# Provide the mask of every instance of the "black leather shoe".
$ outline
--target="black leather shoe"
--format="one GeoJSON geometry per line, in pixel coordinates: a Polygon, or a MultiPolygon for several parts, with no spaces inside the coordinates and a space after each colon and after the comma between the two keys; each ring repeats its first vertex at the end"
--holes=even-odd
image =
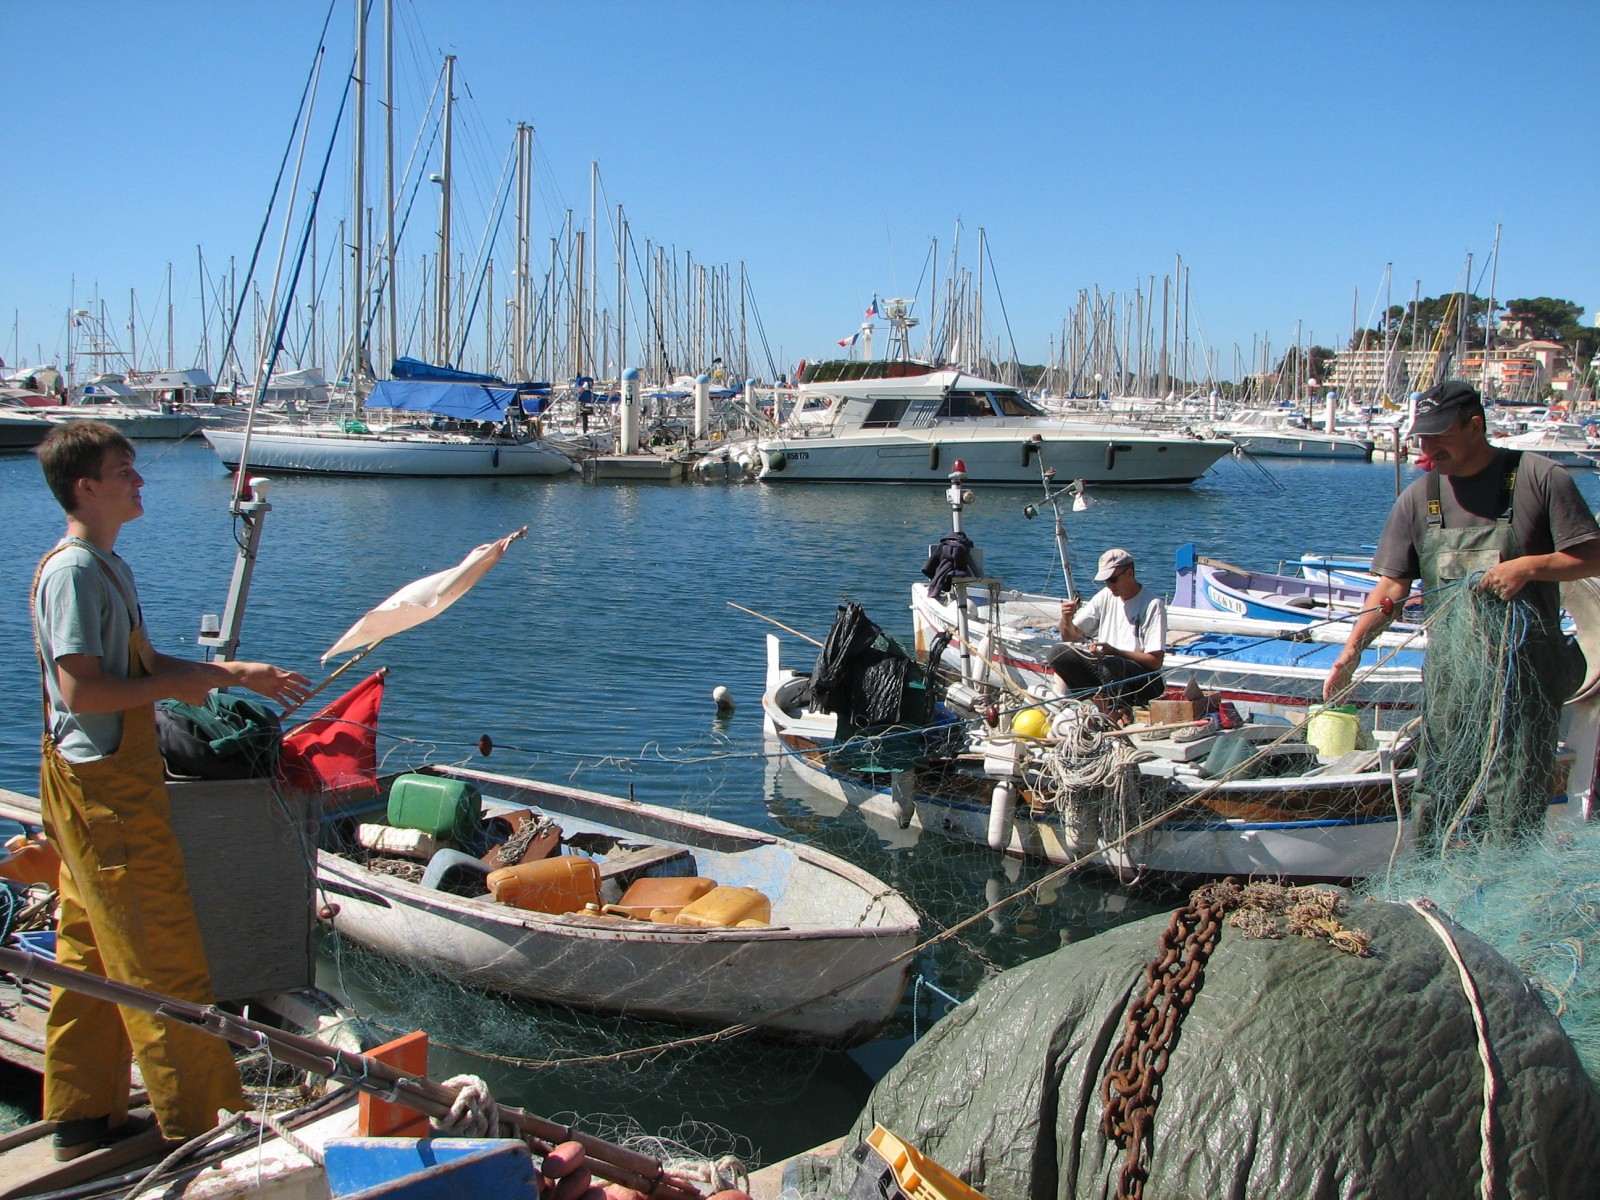
{"type": "Polygon", "coordinates": [[[52,1136],[53,1157],[59,1162],[70,1161],[93,1151],[124,1142],[130,1138],[159,1133],[154,1117],[132,1116],[119,1125],[111,1128],[106,1117],[81,1118],[59,1122],[52,1136]]]}

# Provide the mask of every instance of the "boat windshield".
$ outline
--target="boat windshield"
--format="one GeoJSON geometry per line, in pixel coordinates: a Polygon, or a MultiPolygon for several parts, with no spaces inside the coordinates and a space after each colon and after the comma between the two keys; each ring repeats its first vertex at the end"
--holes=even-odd
{"type": "Polygon", "coordinates": [[[992,392],[997,410],[1004,417],[1031,417],[1043,415],[1041,411],[1029,402],[1018,392],[1010,390],[992,392]]]}

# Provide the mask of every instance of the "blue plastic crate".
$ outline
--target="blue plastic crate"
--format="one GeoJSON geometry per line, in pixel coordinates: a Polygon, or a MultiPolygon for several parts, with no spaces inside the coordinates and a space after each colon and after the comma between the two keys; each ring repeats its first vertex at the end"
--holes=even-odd
{"type": "Polygon", "coordinates": [[[56,934],[53,930],[24,932],[13,935],[19,949],[55,961],[55,952],[56,934]]]}

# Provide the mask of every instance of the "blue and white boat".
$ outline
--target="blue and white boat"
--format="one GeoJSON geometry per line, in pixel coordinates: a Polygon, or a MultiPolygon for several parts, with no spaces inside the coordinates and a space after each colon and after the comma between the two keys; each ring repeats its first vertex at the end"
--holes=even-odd
{"type": "MultiPolygon", "coordinates": [[[[1348,568],[1296,575],[1256,571],[1195,553],[1194,543],[1184,543],[1176,552],[1174,606],[1227,612],[1240,617],[1298,625],[1333,622],[1340,624],[1339,641],[1344,641],[1350,622],[1370,605],[1371,584],[1348,577],[1348,568]]],[[[1412,597],[1403,616],[1414,618],[1396,622],[1393,629],[1410,630],[1420,618],[1420,596],[1412,597]]]]}

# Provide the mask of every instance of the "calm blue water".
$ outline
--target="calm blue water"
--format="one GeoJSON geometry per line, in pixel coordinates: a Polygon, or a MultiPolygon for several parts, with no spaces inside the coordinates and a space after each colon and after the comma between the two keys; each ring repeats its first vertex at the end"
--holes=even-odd
{"type": "MultiPolygon", "coordinates": [[[[767,625],[727,606],[734,601],[821,638],[842,596],[859,601],[888,632],[909,637],[908,586],[951,519],[940,489],[739,485],[586,486],[575,477],[554,481],[276,480],[240,654],[322,676],[317,659],[361,614],[406,582],[453,565],[472,547],[527,524],[530,531],[476,589],[436,621],[394,639],[366,661],[392,669],[382,724],[387,768],[472,758],[481,733],[498,746],[487,766],[671,804],[826,845],[902,888],[925,916],[925,930],[949,925],[1043,873],[974,848],[928,838],[914,847],[887,846],[857,818],[818,816],[804,787],[770,770],[762,755],[759,701],[767,625]],[[720,684],[733,691],[738,711],[719,721],[709,695],[720,684]]],[[[488,1074],[498,1098],[536,1110],[625,1115],[653,1132],[692,1115],[749,1139],[741,1150],[767,1162],[841,1133],[858,1111],[871,1081],[941,1006],[927,987],[885,1038],[853,1056],[738,1046],[664,1053],[645,1061],[522,1070],[452,1056],[443,1068],[488,1074]]],[[[1393,465],[1279,463],[1261,469],[1230,459],[1188,491],[1101,492],[1088,512],[1067,515],[1080,584],[1108,545],[1130,548],[1147,583],[1169,592],[1174,548],[1183,541],[1245,565],[1270,568],[1307,550],[1344,550],[1375,541],[1393,494],[1393,465]]],[[[126,529],[117,549],[134,564],[153,640],[163,652],[190,656],[201,612],[221,612],[234,556],[226,475],[205,444],[143,444],[146,516],[126,529]]],[[[30,456],[0,457],[0,668],[8,680],[0,729],[0,786],[33,793],[37,776],[38,688],[25,602],[34,562],[59,535],[63,521],[30,456]]],[[[929,952],[918,971],[936,989],[963,997],[986,975],[1148,910],[1155,901],[1120,896],[1094,881],[1070,881],[929,952]]],[[[436,1038],[524,1057],[571,1059],[658,1040],[664,1030],[460,997],[444,1000],[478,1035],[470,1040],[454,1024],[436,1038]]],[[[981,491],[964,518],[992,573],[1030,591],[1060,586],[1049,509],[1036,521],[1022,515],[1037,490],[981,491]]],[[[365,988],[348,962],[329,958],[324,976],[404,1028],[434,1020],[432,1008],[380,974],[365,988]]],[[[815,652],[789,638],[787,662],[805,663],[815,652]]],[[[1579,485],[1592,505],[1600,496],[1594,473],[1585,471],[1579,485]]]]}

